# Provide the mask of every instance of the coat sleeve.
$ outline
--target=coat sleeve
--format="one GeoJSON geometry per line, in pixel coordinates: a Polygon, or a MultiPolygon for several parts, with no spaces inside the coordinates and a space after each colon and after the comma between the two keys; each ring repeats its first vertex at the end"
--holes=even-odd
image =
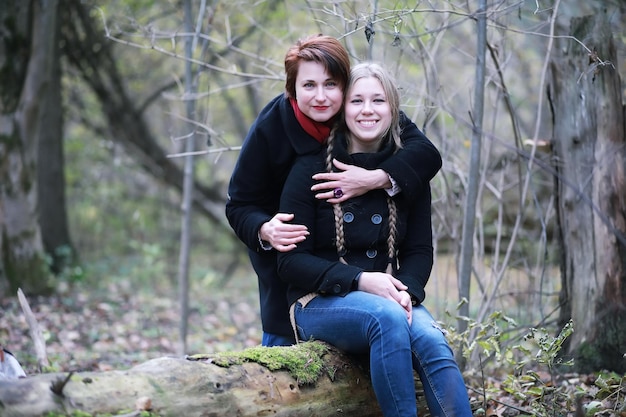
{"type": "Polygon", "coordinates": [[[244,244],[253,251],[263,251],[258,238],[258,232],[262,224],[270,220],[274,214],[270,209],[275,202],[268,201],[269,192],[268,185],[271,181],[268,175],[271,171],[270,162],[269,144],[262,132],[253,125],[244,142],[230,180],[227,201],[225,209],[226,216],[235,233],[244,244]]]}
{"type": "Polygon", "coordinates": [[[316,240],[317,236],[316,225],[324,222],[319,222],[317,218],[319,212],[316,205],[329,203],[316,200],[310,188],[313,184],[312,174],[323,171],[323,167],[318,156],[308,156],[297,159],[292,170],[287,179],[281,199],[280,212],[294,213],[294,222],[306,225],[310,233],[306,240],[298,244],[297,248],[288,252],[278,253],[278,273],[284,281],[307,292],[317,292],[321,294],[344,295],[351,291],[352,280],[363,270],[357,267],[344,264],[336,260],[329,260],[317,255],[316,240]]]}
{"type": "Polygon", "coordinates": [[[402,111],[401,113],[401,121],[402,133],[401,137],[403,146],[396,154],[382,163],[379,167],[389,174],[405,194],[408,200],[412,200],[418,197],[429,182],[436,174],[442,166],[442,161],[440,153],[432,143],[402,111]]]}
{"type": "Polygon", "coordinates": [[[409,212],[406,236],[399,248],[398,255],[398,261],[400,266],[396,277],[409,287],[408,291],[422,303],[425,297],[425,287],[429,279],[433,263],[433,256],[431,214],[431,192],[428,183],[426,187],[410,207],[409,212]]]}

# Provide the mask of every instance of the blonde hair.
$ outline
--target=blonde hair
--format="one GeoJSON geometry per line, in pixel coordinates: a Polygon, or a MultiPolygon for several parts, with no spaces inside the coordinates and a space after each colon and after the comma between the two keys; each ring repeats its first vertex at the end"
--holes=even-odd
{"type": "Polygon", "coordinates": [[[380,82],[390,107],[392,117],[389,129],[383,135],[383,144],[386,139],[391,139],[395,145],[396,150],[402,148],[401,138],[400,115],[400,98],[397,86],[393,78],[384,67],[379,64],[371,62],[363,62],[352,67],[348,84],[345,91],[347,97],[357,81],[363,78],[375,78],[380,82]]]}

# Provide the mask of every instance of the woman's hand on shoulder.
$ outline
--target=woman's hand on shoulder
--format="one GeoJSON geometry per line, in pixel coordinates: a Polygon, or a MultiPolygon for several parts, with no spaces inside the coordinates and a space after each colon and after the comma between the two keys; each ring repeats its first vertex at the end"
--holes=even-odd
{"type": "Polygon", "coordinates": [[[259,235],[262,240],[267,242],[275,249],[280,252],[287,252],[296,248],[297,244],[305,240],[309,233],[307,227],[303,225],[287,223],[294,219],[294,214],[278,213],[270,220],[262,225],[259,231],[259,235]]]}

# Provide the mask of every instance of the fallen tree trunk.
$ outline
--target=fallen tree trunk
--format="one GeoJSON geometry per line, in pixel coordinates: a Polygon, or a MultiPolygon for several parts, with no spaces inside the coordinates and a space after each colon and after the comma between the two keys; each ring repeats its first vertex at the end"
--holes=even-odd
{"type": "Polygon", "coordinates": [[[160,416],[210,417],[239,416],[304,416],[311,417],[346,416],[375,417],[382,416],[367,373],[356,360],[321,342],[307,342],[293,347],[255,348],[228,354],[202,355],[184,358],[165,357],[151,360],[125,371],[65,373],[42,374],[21,379],[0,380],[0,417],[56,416],[89,415],[160,416]]]}

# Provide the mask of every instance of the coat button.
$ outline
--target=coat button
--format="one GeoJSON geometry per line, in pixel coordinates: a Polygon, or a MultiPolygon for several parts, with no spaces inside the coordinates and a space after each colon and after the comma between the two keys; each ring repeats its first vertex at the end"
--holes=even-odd
{"type": "Polygon", "coordinates": [[[341,291],[341,285],[339,284],[335,284],[332,289],[334,294],[339,294],[341,291]]]}
{"type": "Polygon", "coordinates": [[[377,254],[377,250],[372,248],[373,249],[368,249],[366,252],[366,256],[371,259],[375,258],[377,254]]]}
{"type": "Polygon", "coordinates": [[[343,218],[344,222],[349,223],[351,223],[354,219],[354,214],[351,212],[345,212],[343,218]]]}
{"type": "Polygon", "coordinates": [[[382,216],[379,214],[373,214],[371,218],[372,223],[377,225],[381,223],[382,221],[382,216]]]}

